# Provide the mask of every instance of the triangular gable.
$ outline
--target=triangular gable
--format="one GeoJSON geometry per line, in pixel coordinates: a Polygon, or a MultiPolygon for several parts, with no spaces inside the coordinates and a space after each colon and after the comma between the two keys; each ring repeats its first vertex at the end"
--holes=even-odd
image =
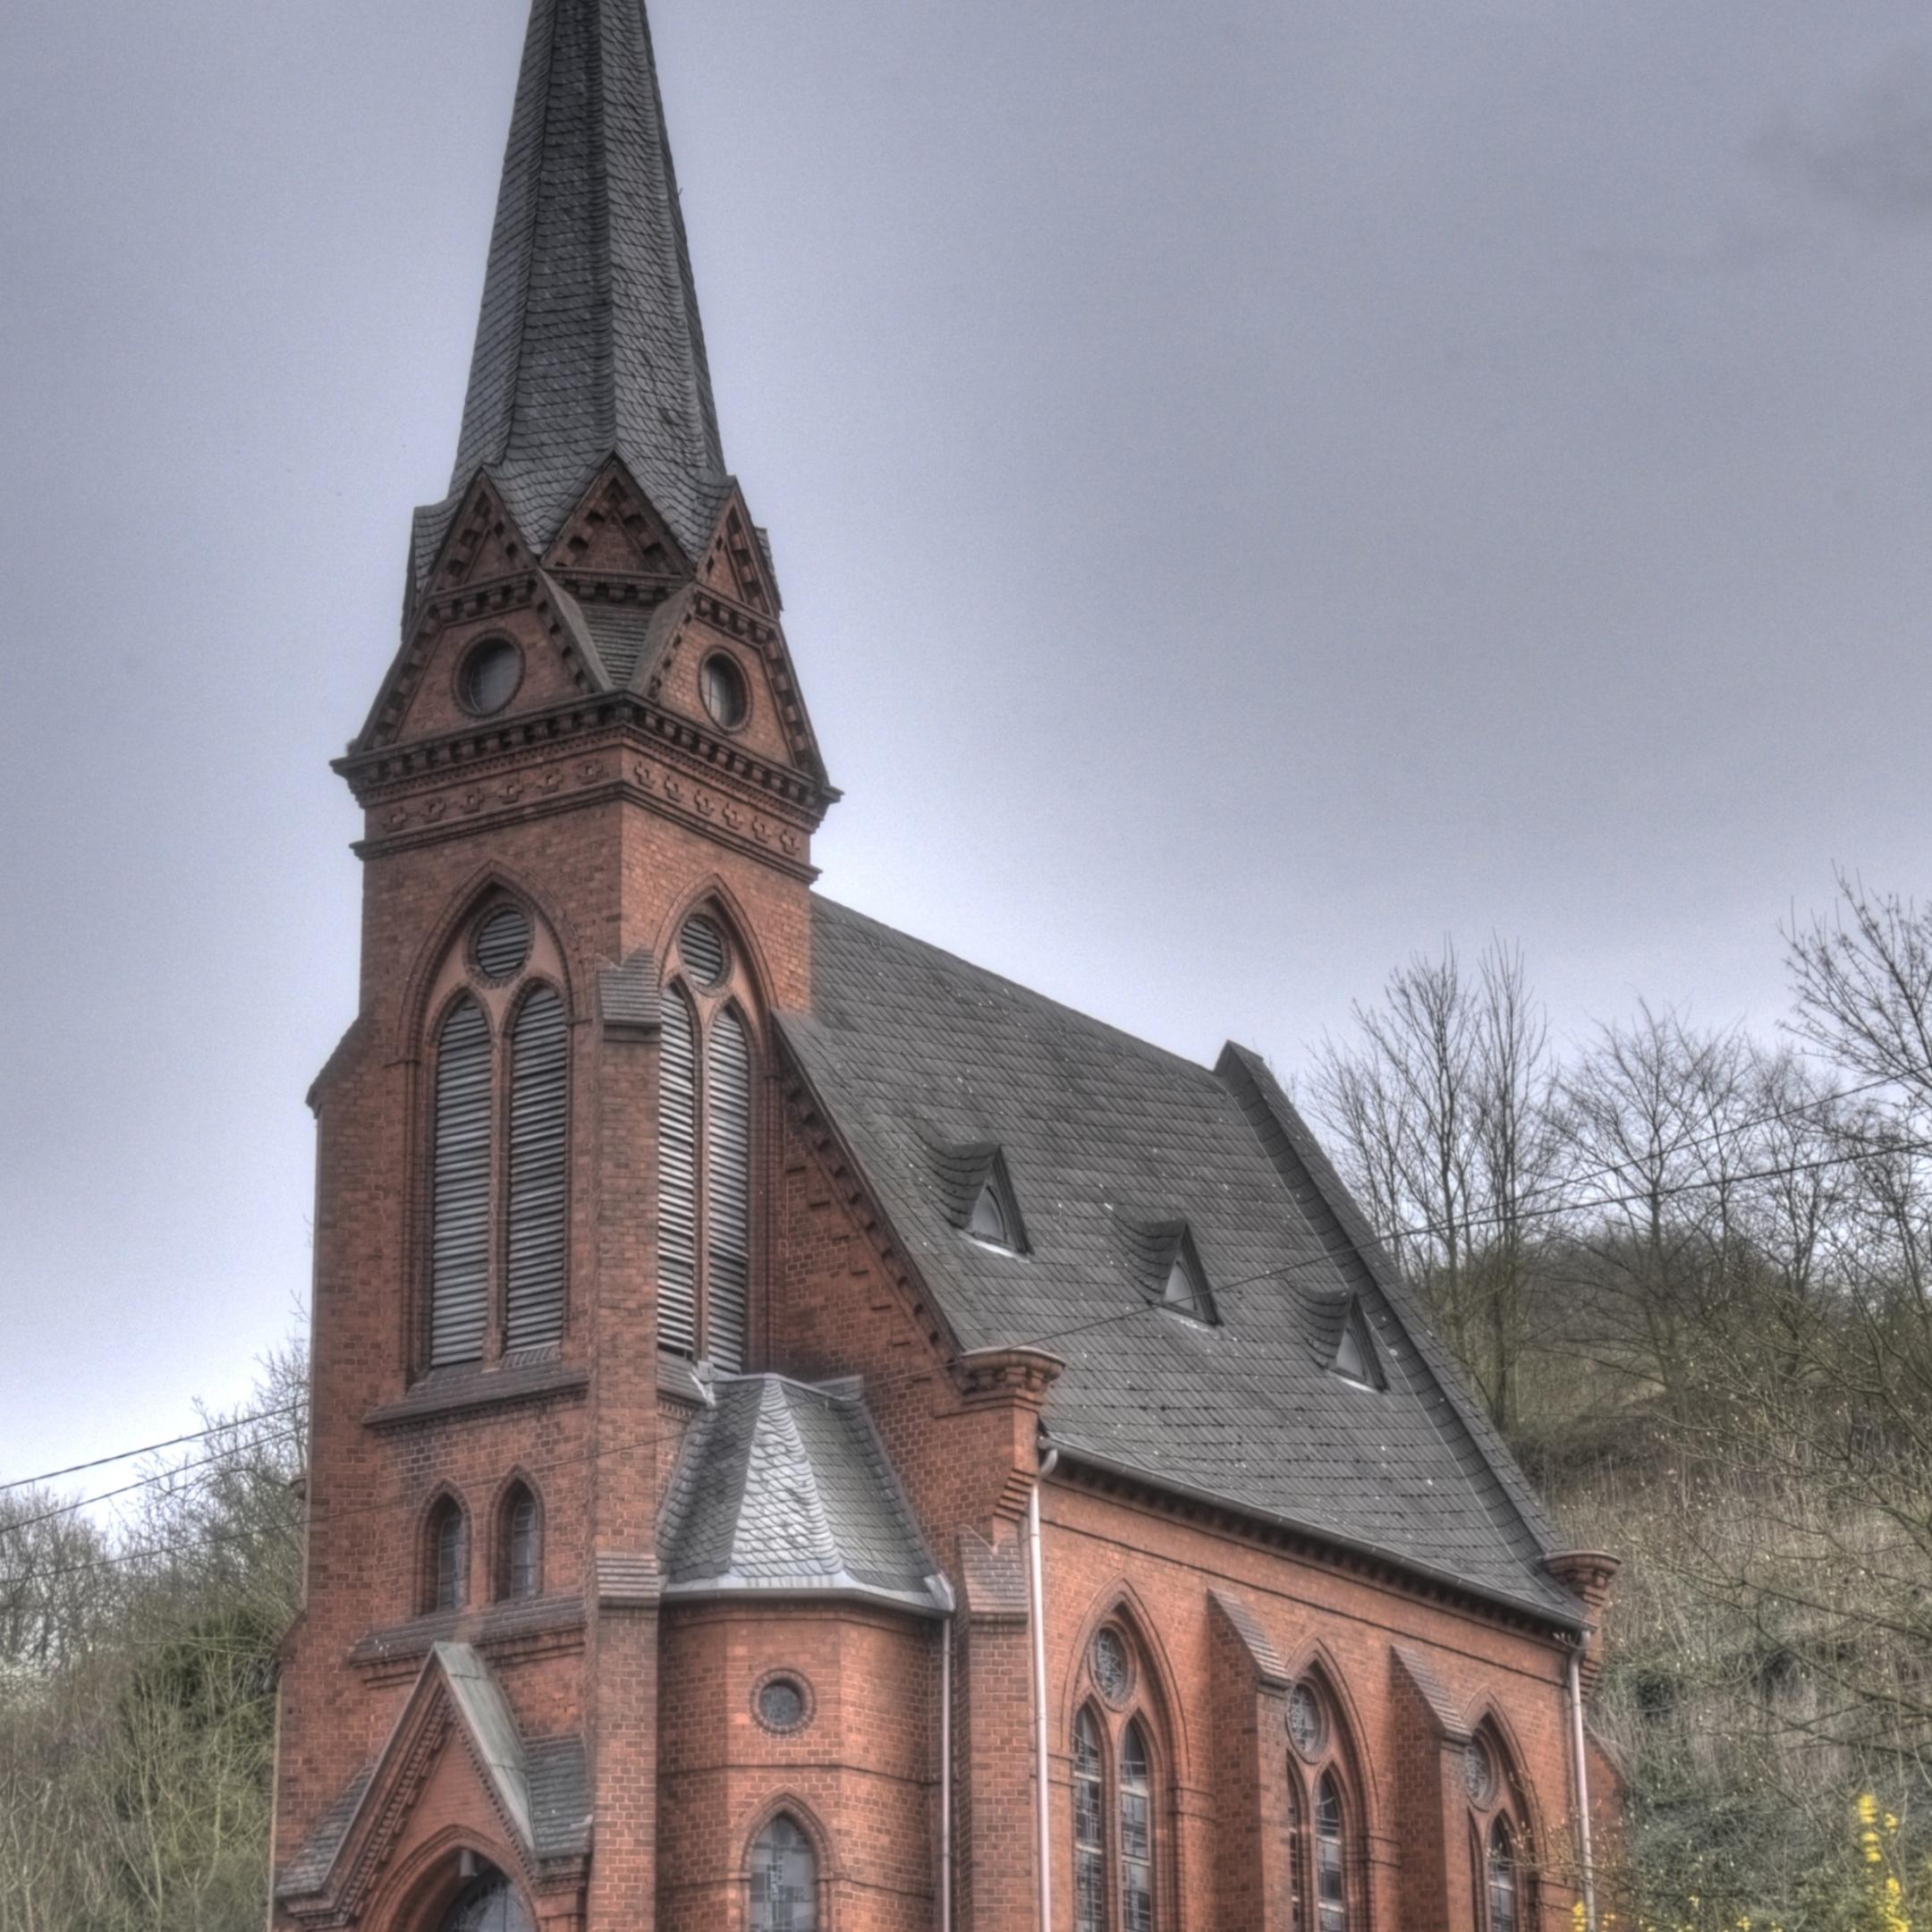
{"type": "Polygon", "coordinates": [[[538,1793],[533,1796],[533,1758],[496,1677],[473,1646],[445,1641],[434,1646],[380,1753],[333,1805],[280,1877],[276,1897],[301,1917],[325,1911],[336,1919],[352,1919],[407,1830],[411,1816],[431,1786],[467,1779],[474,1788],[478,1834],[501,1844],[533,1885],[583,1856],[586,1799],[565,1786],[582,1784],[582,1749],[575,1740],[547,1740],[536,1751],[538,1793]]]}
{"type": "Polygon", "coordinates": [[[674,534],[620,459],[613,457],[599,471],[545,553],[546,568],[587,577],[606,575],[670,578],[691,575],[691,565],[674,534]]]}
{"type": "Polygon", "coordinates": [[[783,608],[766,534],[753,521],[742,495],[734,481],[726,498],[699,574],[702,585],[766,616],[775,618],[783,608]]]}

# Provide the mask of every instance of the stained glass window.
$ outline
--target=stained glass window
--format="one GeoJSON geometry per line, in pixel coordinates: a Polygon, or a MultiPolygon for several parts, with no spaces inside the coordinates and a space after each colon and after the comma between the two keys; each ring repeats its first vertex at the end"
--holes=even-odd
{"type": "Polygon", "coordinates": [[[780,1813],[762,1831],[753,1850],[750,1880],[750,1932],[814,1932],[817,1920],[818,1895],[816,1860],[809,1841],[795,1819],[780,1813]]]}
{"type": "Polygon", "coordinates": [[[1106,1932],[1106,1852],[1103,1758],[1098,1728],[1091,1711],[1082,1710],[1076,1721],[1072,1742],[1072,1789],[1074,1813],[1075,1917],[1076,1932],[1106,1932]]]}
{"type": "Polygon", "coordinates": [[[1129,1724],[1123,1737],[1120,1774],[1120,1820],[1122,1870],[1123,1932],[1154,1932],[1153,1836],[1151,1770],[1144,1735],[1138,1722],[1129,1724]]]}
{"type": "Polygon", "coordinates": [[[1345,1816],[1340,1791],[1332,1774],[1323,1777],[1318,1790],[1315,1809],[1315,1843],[1317,1889],[1318,1932],[1346,1932],[1350,1922],[1346,1860],[1345,1816]]]}

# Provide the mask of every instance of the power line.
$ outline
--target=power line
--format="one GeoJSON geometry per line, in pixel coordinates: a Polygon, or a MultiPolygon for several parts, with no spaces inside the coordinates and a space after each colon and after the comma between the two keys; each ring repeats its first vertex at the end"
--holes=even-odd
{"type": "Polygon", "coordinates": [[[150,1487],[201,1471],[211,1471],[224,1462],[250,1453],[300,1439],[304,1431],[294,1429],[263,1437],[258,1436],[229,1449],[152,1474],[109,1491],[68,1502],[18,1520],[0,1521],[0,1536],[24,1530],[150,1487]]]}
{"type": "Polygon", "coordinates": [[[161,1442],[130,1449],[42,1474],[0,1482],[0,1495],[25,1487],[38,1487],[68,1477],[204,1439],[245,1427],[252,1423],[295,1414],[306,1405],[291,1403],[282,1407],[243,1415],[228,1421],[161,1442]]]}
{"type": "MultiPolygon", "coordinates": [[[[1730,1178],[1734,1182],[1784,1177],[1874,1158],[1881,1153],[1932,1151],[1932,1141],[1891,1143],[1884,1148],[1825,1157],[1815,1162],[1785,1165],[1730,1178]]],[[[1165,1303],[1143,1301],[1080,1324],[1004,1344],[1015,1349],[1042,1347],[1165,1309],[1165,1303]]],[[[1665,1199],[1707,1190],[1716,1182],[1704,1180],[1533,1211],[1526,1219],[1588,1209],[1665,1199]]],[[[648,1436],[530,1466],[529,1474],[540,1477],[636,1451],[655,1450],[662,1432],[656,1425],[648,1436]]],[[[1327,1250],[1212,1286],[1216,1298],[1291,1275],[1305,1268],[1327,1268],[1335,1266],[1336,1255],[1327,1250]]],[[[183,1553],[180,1548],[159,1543],[39,1572],[46,1580],[183,1553]]],[[[310,1508],[310,1521],[322,1528],[406,1505],[407,1496],[398,1496],[342,1509],[310,1508]]],[[[905,1369],[866,1378],[867,1394],[872,1394],[906,1381],[930,1378],[932,1368],[905,1369]]],[[[260,1532],[252,1531],[227,1537],[211,1533],[197,1548],[249,1539],[260,1532]]],[[[1407,1233],[1429,1232],[1420,1227],[1407,1233]]]]}

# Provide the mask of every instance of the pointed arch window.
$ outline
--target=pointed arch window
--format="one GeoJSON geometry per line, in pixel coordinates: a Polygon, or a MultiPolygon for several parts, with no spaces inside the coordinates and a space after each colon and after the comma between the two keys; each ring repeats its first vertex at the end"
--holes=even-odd
{"type": "Polygon", "coordinates": [[[497,1569],[498,1596],[504,1601],[527,1600],[542,1594],[541,1515],[537,1498],[529,1487],[520,1480],[507,1492],[501,1509],[497,1569]]]}
{"type": "Polygon", "coordinates": [[[1315,1808],[1315,1840],[1318,1917],[1318,1932],[1346,1932],[1350,1922],[1347,1855],[1346,1814],[1339,1787],[1332,1772],[1324,1775],[1318,1787],[1315,1808]]]}
{"type": "Polygon", "coordinates": [[[464,1606],[468,1594],[469,1544],[467,1515],[456,1497],[445,1495],[432,1510],[427,1527],[425,1611],[430,1614],[459,1610],[464,1606]]]}
{"type": "Polygon", "coordinates": [[[1122,1874],[1122,1932],[1153,1932],[1155,1919],[1152,1769],[1145,1736],[1139,1721],[1130,1721],[1123,1733],[1120,1759],[1119,1805],[1122,1874]]]}
{"type": "Polygon", "coordinates": [[[1292,1932],[1350,1932],[1357,1923],[1358,1861],[1344,1764],[1346,1752],[1338,1710],[1325,1684],[1306,1677],[1291,1688],[1286,1705],[1289,1860],[1292,1932]]]}
{"type": "Polygon", "coordinates": [[[1090,1709],[1082,1709],[1076,1720],[1072,1746],[1074,1831],[1075,1932],[1107,1932],[1107,1835],[1104,1761],[1098,1724],[1090,1709]]]}
{"type": "Polygon", "coordinates": [[[1479,1932],[1515,1932],[1538,1921],[1532,1895],[1533,1861],[1528,1855],[1530,1835],[1518,1780],[1501,1738],[1487,1727],[1470,1740],[1462,1757],[1462,1781],[1471,1810],[1471,1852],[1479,1932]]]}
{"type": "Polygon", "coordinates": [[[473,1881],[457,1896],[441,1922],[441,1932],[536,1932],[536,1923],[521,1897],[501,1875],[493,1870],[473,1881]]]}
{"type": "Polygon", "coordinates": [[[795,1819],[781,1812],[764,1827],[753,1847],[750,1875],[750,1932],[815,1932],[818,1920],[818,1864],[809,1839],[795,1819]]]}
{"type": "Polygon", "coordinates": [[[681,931],[663,1002],[659,1111],[658,1338],[660,1349],[737,1372],[748,1360],[756,1217],[756,1057],[748,1019],[750,987],[743,962],[717,921],[700,913],[689,919],[681,931]]]}
{"type": "Polygon", "coordinates": [[[1156,1730],[1140,1693],[1148,1676],[1123,1626],[1110,1623],[1101,1628],[1088,1648],[1082,1674],[1089,1694],[1074,1716],[1071,1740],[1075,1932],[1160,1932],[1164,1813],[1156,1730]]]}
{"type": "Polygon", "coordinates": [[[440,1016],[431,1039],[428,1257],[422,1363],[433,1369],[483,1364],[509,1352],[555,1346],[563,1337],[566,1310],[570,1030],[556,949],[519,904],[497,899],[471,919],[437,979],[433,998],[440,1016]]]}
{"type": "Polygon", "coordinates": [[[1518,1932],[1520,1898],[1514,1841],[1506,1818],[1497,1818],[1491,1826],[1487,1845],[1486,1893],[1487,1908],[1487,1932],[1518,1932]]]}
{"type": "Polygon", "coordinates": [[[1287,1877],[1289,1888],[1287,1919],[1288,1932],[1307,1932],[1307,1891],[1304,1859],[1302,1803],[1297,1784],[1292,1774],[1286,1788],[1286,1824],[1288,1837],[1287,1877]]]}

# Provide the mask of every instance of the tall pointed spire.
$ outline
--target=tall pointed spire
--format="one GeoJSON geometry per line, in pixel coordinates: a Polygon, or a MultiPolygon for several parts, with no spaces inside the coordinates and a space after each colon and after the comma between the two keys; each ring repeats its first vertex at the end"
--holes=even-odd
{"type": "MultiPolygon", "coordinates": [[[[691,557],[708,539],[726,478],[692,274],[643,0],[534,0],[501,188],[453,490],[459,498],[481,468],[489,470],[529,543],[547,545],[602,462],[619,454],[691,557]]],[[[455,507],[453,501],[419,519],[416,568],[425,570],[455,507]]]]}

